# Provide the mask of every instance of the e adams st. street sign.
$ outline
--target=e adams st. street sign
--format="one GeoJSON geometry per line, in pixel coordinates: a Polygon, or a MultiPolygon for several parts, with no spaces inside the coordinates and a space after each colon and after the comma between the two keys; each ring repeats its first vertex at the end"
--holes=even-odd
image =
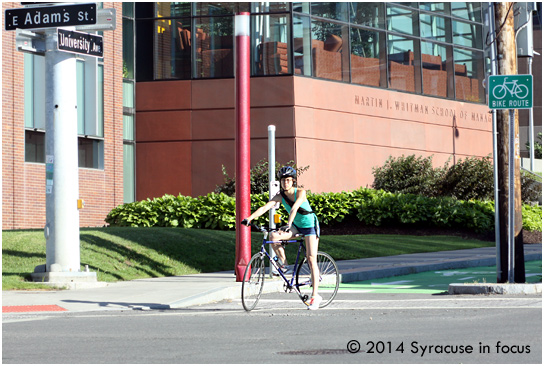
{"type": "Polygon", "coordinates": [[[35,29],[96,24],[97,14],[97,8],[96,3],[88,3],[84,4],[76,4],[27,8],[5,9],[5,31],[19,29],[35,29]]]}

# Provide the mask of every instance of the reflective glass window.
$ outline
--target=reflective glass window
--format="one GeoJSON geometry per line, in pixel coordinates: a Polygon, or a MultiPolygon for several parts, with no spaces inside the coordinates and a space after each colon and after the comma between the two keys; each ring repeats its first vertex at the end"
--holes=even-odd
{"type": "Polygon", "coordinates": [[[308,2],[293,2],[293,10],[294,12],[298,12],[308,14],[310,13],[310,3],[308,2]]]}
{"type": "Polygon", "coordinates": [[[429,11],[448,14],[450,13],[450,3],[440,2],[429,2],[427,3],[419,3],[419,6],[420,10],[429,11]]]}
{"type": "Polygon", "coordinates": [[[451,2],[451,10],[452,16],[458,17],[469,20],[475,22],[481,22],[482,20],[481,11],[482,7],[482,3],[474,2],[451,2]]]}
{"type": "Polygon", "coordinates": [[[453,98],[453,83],[448,81],[453,80],[453,71],[451,65],[452,47],[435,43],[422,41],[421,46],[422,83],[422,88],[423,94],[446,98],[453,98]]]}
{"type": "Polygon", "coordinates": [[[319,21],[312,21],[312,75],[319,78],[342,81],[349,81],[349,52],[347,52],[349,48],[349,40],[348,27],[334,23],[323,22],[319,21]],[[343,52],[344,48],[347,51],[343,52]]]}
{"type": "Polygon", "coordinates": [[[233,31],[234,16],[229,16],[225,17],[196,18],[194,28],[195,46],[196,56],[194,64],[195,73],[193,77],[200,78],[222,78],[234,76],[234,38],[233,31]]]}
{"type": "Polygon", "coordinates": [[[191,15],[191,2],[157,2],[155,10],[156,10],[156,17],[182,17],[191,15]]]}
{"type": "Polygon", "coordinates": [[[385,45],[385,32],[374,31],[353,27],[351,29],[351,82],[357,84],[379,87],[387,87],[386,76],[385,45]]]}
{"type": "Polygon", "coordinates": [[[155,49],[154,58],[155,72],[154,79],[189,79],[191,75],[191,36],[190,17],[183,19],[167,19],[155,21],[155,49]]]}
{"type": "Polygon", "coordinates": [[[78,137],[78,166],[84,168],[103,169],[103,141],[101,140],[91,139],[82,137],[78,137]]]}
{"type": "Polygon", "coordinates": [[[387,5],[387,30],[412,35],[419,36],[418,23],[418,12],[413,10],[397,7],[391,5],[387,5]]]}
{"type": "Polygon", "coordinates": [[[134,20],[125,18],[123,17],[122,21],[123,23],[123,78],[127,78],[134,79],[134,44],[135,46],[134,37],[134,20]]]}
{"type": "Polygon", "coordinates": [[[311,25],[310,18],[306,16],[301,16],[293,15],[293,31],[294,73],[296,75],[312,75],[311,56],[312,51],[311,42],[311,25]]]}
{"type": "Polygon", "coordinates": [[[485,97],[482,84],[483,78],[485,77],[484,72],[483,52],[479,51],[472,51],[458,48],[454,48],[455,91],[456,99],[474,102],[485,102],[485,97]]]}
{"type": "Polygon", "coordinates": [[[200,16],[217,15],[233,15],[237,13],[244,12],[249,12],[250,8],[250,2],[221,2],[217,3],[207,2],[196,2],[195,5],[196,15],[200,16]]]}
{"type": "Polygon", "coordinates": [[[420,88],[418,67],[414,67],[420,62],[416,58],[419,54],[419,42],[415,40],[390,34],[388,37],[388,57],[389,79],[389,88],[409,92],[419,92],[420,88]]]}
{"type": "Polygon", "coordinates": [[[315,16],[347,22],[348,20],[348,16],[347,12],[348,8],[348,2],[311,2],[311,14],[315,16]]]}
{"type": "Polygon", "coordinates": [[[25,130],[25,162],[40,163],[45,163],[45,133],[42,131],[37,131],[25,130]]]}
{"type": "Polygon", "coordinates": [[[282,12],[285,12],[289,10],[289,3],[287,2],[252,2],[251,5],[251,12],[256,13],[282,12]]]}
{"type": "Polygon", "coordinates": [[[444,17],[421,13],[420,16],[420,27],[421,37],[433,40],[452,43],[451,42],[450,19],[444,17]]]}
{"type": "Polygon", "coordinates": [[[251,27],[252,47],[253,50],[252,75],[273,75],[286,74],[291,72],[290,59],[290,24],[288,15],[281,15],[260,15],[252,17],[251,27]]]}
{"type": "Polygon", "coordinates": [[[452,21],[453,37],[453,43],[457,45],[469,47],[482,49],[483,46],[482,41],[482,25],[472,24],[454,20],[452,21]]]}
{"type": "Polygon", "coordinates": [[[129,203],[134,201],[135,197],[135,153],[134,151],[136,146],[132,143],[124,143],[123,148],[123,187],[124,203],[129,203]]]}
{"type": "Polygon", "coordinates": [[[350,5],[350,18],[352,23],[365,26],[384,29],[385,27],[385,3],[367,2],[351,2],[350,5]]]}

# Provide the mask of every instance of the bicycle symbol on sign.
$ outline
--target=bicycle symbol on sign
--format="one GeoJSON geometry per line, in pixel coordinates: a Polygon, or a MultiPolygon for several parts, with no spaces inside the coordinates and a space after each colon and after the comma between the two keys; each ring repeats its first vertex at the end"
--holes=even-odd
{"type": "Polygon", "coordinates": [[[528,96],[529,91],[528,87],[524,85],[518,85],[518,80],[515,80],[508,82],[505,79],[502,85],[497,85],[494,87],[492,92],[494,97],[499,100],[504,98],[509,92],[510,96],[515,97],[519,99],[523,99],[528,96]]]}

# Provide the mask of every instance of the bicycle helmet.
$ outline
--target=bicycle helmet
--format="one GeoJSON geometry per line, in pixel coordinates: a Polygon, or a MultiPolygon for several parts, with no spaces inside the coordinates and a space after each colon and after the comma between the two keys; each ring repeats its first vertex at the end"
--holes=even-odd
{"type": "Polygon", "coordinates": [[[278,172],[278,179],[281,180],[282,178],[291,177],[296,180],[297,176],[296,170],[293,167],[289,166],[283,166],[278,172]]]}

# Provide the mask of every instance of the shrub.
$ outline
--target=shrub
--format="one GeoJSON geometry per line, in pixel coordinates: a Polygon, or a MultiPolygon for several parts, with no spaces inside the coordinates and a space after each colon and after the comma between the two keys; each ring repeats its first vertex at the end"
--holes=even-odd
{"type": "MultiPolygon", "coordinates": [[[[268,167],[269,165],[267,160],[263,159],[250,170],[251,194],[260,194],[269,192],[269,180],[268,167]]],[[[224,179],[224,183],[216,187],[214,193],[223,193],[234,198],[235,194],[235,188],[236,182],[235,177],[230,177],[227,172],[225,166],[222,166],[222,171],[224,179]]],[[[299,176],[309,169],[309,166],[301,168],[297,168],[293,160],[284,164],[276,163],[275,171],[277,172],[282,166],[288,165],[294,167],[297,172],[297,176],[299,176]]]]}
{"type": "MultiPolygon", "coordinates": [[[[432,157],[423,158],[412,155],[407,157],[402,156],[398,158],[389,157],[383,167],[373,168],[374,177],[373,188],[395,193],[409,193],[432,197],[451,197],[461,200],[494,200],[493,163],[490,156],[482,158],[471,157],[463,159],[447,169],[447,164],[441,168],[432,168],[432,157]]],[[[534,180],[529,173],[521,171],[521,194],[523,202],[528,203],[540,200],[542,183],[534,180]]]]}
{"type": "Polygon", "coordinates": [[[431,197],[438,195],[438,183],[444,174],[445,168],[433,168],[432,163],[432,156],[425,158],[412,155],[406,157],[403,155],[397,158],[390,156],[382,167],[375,167],[372,169],[374,177],[374,181],[372,187],[377,190],[384,190],[390,192],[419,194],[431,197]]]}
{"type": "Polygon", "coordinates": [[[440,191],[442,196],[448,196],[463,200],[479,199],[480,200],[494,200],[493,164],[490,156],[481,159],[473,157],[462,159],[447,170],[440,182],[440,191]]]}
{"type": "MultiPolygon", "coordinates": [[[[309,193],[308,198],[321,223],[329,225],[346,220],[357,219],[366,225],[416,225],[426,227],[436,227],[470,229],[478,233],[492,232],[494,228],[494,206],[492,201],[460,200],[449,197],[433,198],[410,194],[394,193],[366,188],[362,188],[351,192],[316,194],[309,193]]],[[[232,230],[236,227],[235,199],[222,193],[212,193],[197,198],[167,195],[162,197],[121,205],[113,209],[106,218],[106,222],[113,226],[138,226],[142,227],[159,226],[232,230]]],[[[523,229],[542,231],[542,207],[523,205],[523,229]]],[[[251,212],[269,201],[268,193],[251,195],[251,212]]],[[[265,226],[268,222],[268,215],[264,214],[253,222],[265,226]]],[[[283,221],[287,220],[286,212],[283,208],[277,211],[282,215],[283,221]]]]}

